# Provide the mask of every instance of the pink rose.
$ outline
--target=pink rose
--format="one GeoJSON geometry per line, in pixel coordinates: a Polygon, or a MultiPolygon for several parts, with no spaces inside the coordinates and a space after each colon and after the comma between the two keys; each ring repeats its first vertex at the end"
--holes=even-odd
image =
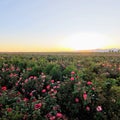
{"type": "Polygon", "coordinates": [[[54,83],[54,80],[51,80],[51,83],[54,83]]]}
{"type": "Polygon", "coordinates": [[[23,100],[24,102],[28,102],[29,99],[28,98],[24,98],[23,100]]]}
{"type": "Polygon", "coordinates": [[[73,78],[72,76],[70,80],[73,81],[74,80],[74,76],[73,78]]]}
{"type": "Polygon", "coordinates": [[[79,98],[75,98],[75,102],[78,103],[79,102],[79,98]]]}
{"type": "Polygon", "coordinates": [[[90,107],[88,105],[86,108],[87,111],[90,111],[90,107]]]}
{"type": "Polygon", "coordinates": [[[76,72],[72,71],[71,74],[74,75],[75,73],[76,72]]]}
{"type": "Polygon", "coordinates": [[[62,118],[63,117],[62,112],[61,114],[60,112],[56,114],[57,119],[58,118],[62,118]]]}
{"type": "Polygon", "coordinates": [[[102,111],[102,107],[101,106],[97,106],[96,110],[99,112],[102,111]]]}
{"type": "Polygon", "coordinates": [[[87,98],[87,94],[85,92],[83,95],[83,99],[86,100],[87,98]]]}
{"type": "Polygon", "coordinates": [[[50,85],[47,85],[46,88],[48,90],[50,90],[50,85]]]}
{"type": "Polygon", "coordinates": [[[89,81],[88,80],[87,85],[91,85],[92,83],[93,82],[89,81]]]}
{"type": "Polygon", "coordinates": [[[42,93],[45,93],[46,91],[46,89],[44,89],[43,88],[42,93]]]}
{"type": "Polygon", "coordinates": [[[39,104],[35,104],[34,107],[35,110],[40,109],[42,105],[42,103],[37,103],[39,104]]]}

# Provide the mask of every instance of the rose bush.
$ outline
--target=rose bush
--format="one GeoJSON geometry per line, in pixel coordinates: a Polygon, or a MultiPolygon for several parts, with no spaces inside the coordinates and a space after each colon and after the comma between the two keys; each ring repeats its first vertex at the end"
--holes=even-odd
{"type": "Polygon", "coordinates": [[[69,55],[63,56],[52,56],[46,55],[42,56],[26,55],[2,55],[0,61],[0,120],[60,120],[108,120],[108,119],[112,120],[116,120],[120,118],[119,110],[120,106],[120,91],[119,87],[120,79],[120,72],[119,57],[104,56],[104,53],[103,56],[85,56],[87,57],[79,56],[69,55]]]}

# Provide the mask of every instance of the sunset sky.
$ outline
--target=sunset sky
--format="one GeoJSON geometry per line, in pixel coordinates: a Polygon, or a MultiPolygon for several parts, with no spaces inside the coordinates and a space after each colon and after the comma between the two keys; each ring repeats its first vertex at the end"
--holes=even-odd
{"type": "Polygon", "coordinates": [[[120,0],[0,0],[0,52],[44,52],[61,51],[84,50],[102,48],[120,48],[120,0]]]}

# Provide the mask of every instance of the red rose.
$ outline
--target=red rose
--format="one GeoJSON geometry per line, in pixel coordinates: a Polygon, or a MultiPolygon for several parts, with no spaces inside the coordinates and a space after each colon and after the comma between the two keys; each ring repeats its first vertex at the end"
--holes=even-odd
{"type": "Polygon", "coordinates": [[[12,110],[12,108],[7,108],[7,112],[11,112],[12,110]]]}
{"type": "Polygon", "coordinates": [[[37,103],[39,104],[35,104],[34,107],[35,110],[40,109],[42,105],[42,103],[37,103]]]}
{"type": "Polygon", "coordinates": [[[60,112],[56,114],[56,117],[61,118],[63,117],[62,112],[61,114],[60,112]]]}
{"type": "Polygon", "coordinates": [[[87,94],[85,92],[83,95],[83,99],[86,100],[87,98],[87,94]]]}
{"type": "Polygon", "coordinates": [[[4,85],[1,89],[4,91],[8,90],[7,89],[6,85],[5,87],[4,85]]]}

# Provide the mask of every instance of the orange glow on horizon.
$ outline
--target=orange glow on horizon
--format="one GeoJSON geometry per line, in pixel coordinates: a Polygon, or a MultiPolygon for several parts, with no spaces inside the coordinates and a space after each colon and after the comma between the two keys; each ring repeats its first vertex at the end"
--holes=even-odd
{"type": "Polygon", "coordinates": [[[20,38],[18,40],[17,37],[12,39],[13,38],[6,38],[2,39],[3,41],[0,45],[0,52],[63,52],[80,51],[78,50],[86,51],[90,51],[94,49],[104,49],[117,48],[115,47],[120,48],[120,45],[114,42],[114,40],[107,37],[101,34],[95,33],[85,32],[87,33],[79,33],[67,36],[55,38],[54,37],[52,43],[50,43],[49,38],[45,40],[49,42],[47,44],[43,43],[43,44],[38,40],[41,38],[36,38],[36,40],[34,40],[34,38],[29,39],[29,42],[28,39],[24,41],[20,42],[20,40],[24,38],[20,38]],[[12,41],[12,40],[16,42],[11,42],[10,44],[9,40],[10,41],[12,41]],[[8,41],[6,44],[4,41],[8,41]],[[18,41],[15,41],[17,39],[18,41]],[[55,42],[55,43],[53,42],[54,40],[55,42]]]}

